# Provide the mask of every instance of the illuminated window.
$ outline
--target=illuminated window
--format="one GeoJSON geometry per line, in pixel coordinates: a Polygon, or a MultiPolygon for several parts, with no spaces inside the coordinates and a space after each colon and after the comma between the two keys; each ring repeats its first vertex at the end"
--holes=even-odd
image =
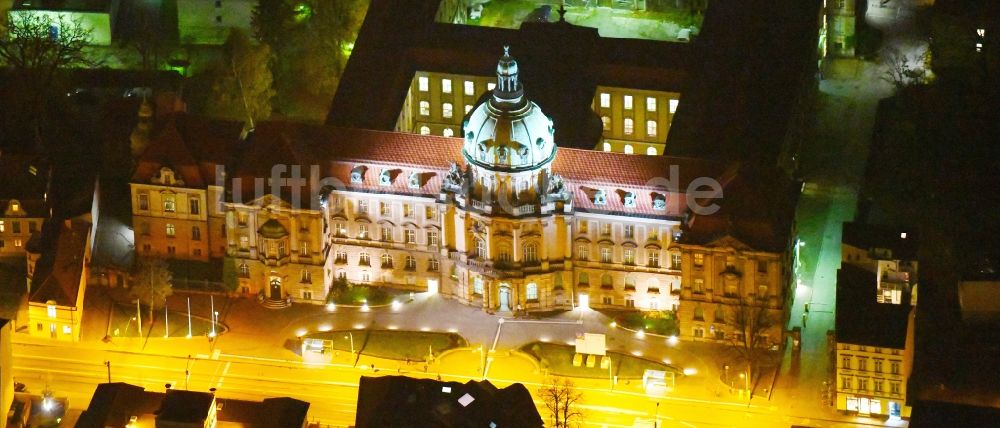
{"type": "Polygon", "coordinates": [[[610,108],[610,94],[608,93],[600,93],[599,97],[600,99],[600,107],[603,108],[610,108]]]}
{"type": "Polygon", "coordinates": [[[393,266],[393,260],[391,255],[387,253],[381,255],[381,267],[384,268],[392,268],[393,266]]]}
{"type": "Polygon", "coordinates": [[[415,230],[411,229],[406,229],[404,232],[404,242],[408,244],[412,244],[415,243],[415,230]]]}
{"type": "Polygon", "coordinates": [[[633,119],[629,118],[625,118],[624,121],[624,128],[623,133],[626,135],[632,135],[633,133],[634,124],[633,123],[633,119]]]}
{"type": "Polygon", "coordinates": [[[611,148],[611,144],[607,142],[604,142],[602,146],[602,150],[605,152],[610,152],[612,147],[611,148]]]}
{"type": "Polygon", "coordinates": [[[368,226],[364,224],[360,224],[359,227],[358,238],[361,239],[368,239],[369,233],[368,226]]]}
{"type": "Polygon", "coordinates": [[[420,101],[419,104],[419,111],[420,115],[425,116],[429,116],[430,114],[430,103],[427,101],[420,101]]]}
{"type": "Polygon", "coordinates": [[[450,118],[453,117],[453,105],[450,103],[443,103],[442,108],[442,117],[446,118],[450,118]]]}
{"type": "Polygon", "coordinates": [[[175,212],[176,208],[175,197],[172,195],[163,195],[163,206],[165,212],[175,212]]]}
{"type": "Polygon", "coordinates": [[[464,81],[464,94],[467,95],[475,95],[475,85],[473,81],[464,81]]]}
{"type": "Polygon", "coordinates": [[[5,222],[2,220],[0,220],[0,232],[5,232],[5,222]]]}
{"type": "Polygon", "coordinates": [[[482,295],[484,290],[483,282],[482,278],[478,277],[477,276],[474,280],[473,289],[473,293],[478,295],[482,295]]]}
{"type": "Polygon", "coordinates": [[[237,221],[239,225],[244,226],[247,224],[248,220],[248,213],[244,212],[238,212],[237,215],[237,221]]]}
{"type": "Polygon", "coordinates": [[[441,84],[442,82],[442,93],[449,94],[452,92],[452,81],[449,79],[442,79],[441,84]]]}
{"type": "Polygon", "coordinates": [[[450,128],[445,128],[442,133],[443,136],[446,137],[453,137],[454,135],[454,131],[450,128]]]}
{"type": "Polygon", "coordinates": [[[15,247],[22,247],[23,243],[21,239],[15,239],[14,243],[15,247]]]}
{"type": "Polygon", "coordinates": [[[489,91],[493,91],[495,88],[496,84],[494,82],[490,82],[487,84],[487,88],[489,91]]]}
{"type": "Polygon", "coordinates": [[[431,246],[435,246],[438,245],[438,233],[435,231],[427,231],[427,245],[431,246]]]}
{"type": "Polygon", "coordinates": [[[624,249],[623,250],[623,260],[625,264],[631,265],[635,264],[635,262],[634,249],[630,248],[626,248],[624,249]]]}
{"type": "Polygon", "coordinates": [[[384,217],[388,217],[392,215],[391,205],[385,202],[379,202],[380,211],[380,215],[384,217]]]}
{"type": "Polygon", "coordinates": [[[647,148],[646,153],[647,155],[654,156],[658,154],[656,148],[651,146],[647,148]]]}
{"type": "Polygon", "coordinates": [[[524,246],[524,259],[526,263],[537,263],[537,246],[533,244],[528,244],[524,246]]]}
{"type": "Polygon", "coordinates": [[[602,247],[601,250],[601,262],[604,263],[611,263],[612,261],[612,255],[611,248],[607,247],[602,247]]]}
{"type": "Polygon", "coordinates": [[[464,113],[467,114],[471,111],[473,106],[469,104],[465,104],[467,105],[464,105],[464,113]]]}
{"type": "Polygon", "coordinates": [[[655,97],[647,97],[646,100],[646,110],[650,112],[655,112],[657,108],[657,101],[655,97]]]}
{"type": "Polygon", "coordinates": [[[704,279],[698,278],[694,279],[693,283],[692,292],[697,293],[703,293],[704,291],[704,279]]]}
{"type": "Polygon", "coordinates": [[[247,250],[249,247],[249,238],[246,236],[241,236],[240,239],[240,249],[243,250],[247,250]]]}
{"type": "Polygon", "coordinates": [[[245,263],[241,263],[239,267],[240,276],[246,278],[250,276],[249,266],[245,263]]]}
{"type": "Polygon", "coordinates": [[[359,265],[368,266],[370,266],[370,257],[368,253],[367,252],[363,252],[359,254],[359,265]]]}
{"type": "Polygon", "coordinates": [[[166,224],[166,235],[169,237],[174,237],[176,232],[174,224],[166,224]]]}
{"type": "Polygon", "coordinates": [[[56,306],[54,305],[48,305],[47,308],[47,316],[51,318],[55,318],[57,315],[56,306]]]}
{"type": "Polygon", "coordinates": [[[669,101],[669,111],[672,115],[673,114],[675,113],[679,102],[677,99],[672,99],[670,100],[669,101]]]}
{"type": "Polygon", "coordinates": [[[624,153],[627,154],[633,154],[634,152],[633,146],[629,144],[626,144],[624,147],[624,153]]]}
{"type": "Polygon", "coordinates": [[[419,129],[419,133],[422,135],[429,135],[430,133],[430,128],[427,126],[421,126],[419,129]]]}
{"type": "Polygon", "coordinates": [[[601,118],[603,129],[603,130],[607,131],[610,130],[611,126],[611,121],[610,117],[606,116],[602,116],[601,118]]]}
{"type": "Polygon", "coordinates": [[[647,249],[647,267],[659,267],[659,250],[647,249]]]}
{"type": "Polygon", "coordinates": [[[699,253],[695,253],[697,254],[694,254],[694,266],[699,267],[703,266],[704,262],[704,255],[699,253]]]}
{"type": "Polygon", "coordinates": [[[407,203],[403,203],[403,216],[407,218],[411,218],[413,215],[413,208],[412,204],[407,203]]]}
{"type": "Polygon", "coordinates": [[[654,120],[647,120],[646,124],[646,128],[647,134],[650,137],[655,137],[657,134],[657,122],[654,120]]]}
{"type": "Polygon", "coordinates": [[[20,210],[20,207],[18,202],[12,202],[10,205],[11,210],[16,212],[20,210]]]}
{"type": "Polygon", "coordinates": [[[580,233],[583,234],[587,234],[588,232],[588,227],[589,223],[585,220],[581,220],[578,224],[578,228],[580,233]]]}
{"type": "Polygon", "coordinates": [[[633,108],[633,97],[630,95],[625,95],[623,99],[624,109],[627,110],[632,110],[633,108]]]}
{"type": "Polygon", "coordinates": [[[429,89],[429,79],[424,76],[420,76],[422,77],[418,77],[418,87],[419,91],[423,92],[427,92],[429,89]]]}
{"type": "Polygon", "coordinates": [[[526,286],[526,299],[530,301],[531,300],[538,300],[538,289],[537,284],[533,283],[528,283],[526,286]]]}
{"type": "Polygon", "coordinates": [[[425,209],[425,218],[429,220],[434,219],[436,214],[436,211],[433,206],[426,206],[425,209]]]}
{"type": "Polygon", "coordinates": [[[484,258],[487,256],[486,249],[486,244],[484,240],[482,239],[476,239],[476,252],[475,254],[477,257],[484,258]]]}
{"type": "Polygon", "coordinates": [[[589,246],[587,245],[578,245],[577,250],[577,258],[580,260],[588,260],[589,258],[589,246]]]}
{"type": "Polygon", "coordinates": [[[72,332],[72,327],[68,325],[64,325],[63,328],[63,333],[66,334],[71,334],[72,332]]]}

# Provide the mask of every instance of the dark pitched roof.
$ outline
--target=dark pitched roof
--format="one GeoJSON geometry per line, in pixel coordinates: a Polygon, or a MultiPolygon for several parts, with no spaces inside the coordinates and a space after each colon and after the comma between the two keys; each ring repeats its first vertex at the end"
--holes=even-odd
{"type": "Polygon", "coordinates": [[[866,250],[877,248],[891,250],[893,259],[906,260],[916,260],[919,243],[917,233],[912,230],[879,225],[873,225],[850,222],[843,224],[842,243],[866,250]],[[906,238],[902,237],[905,232],[906,238]]]}
{"type": "Polygon", "coordinates": [[[360,383],[355,425],[359,428],[390,427],[398,428],[436,426],[441,427],[487,427],[492,422],[501,427],[542,427],[543,422],[527,389],[522,384],[515,384],[499,390],[488,381],[470,381],[466,383],[436,381],[429,379],[418,379],[401,376],[369,377],[363,376],[360,383]],[[463,405],[459,402],[467,393],[473,400],[463,405]]]}
{"type": "Polygon", "coordinates": [[[908,317],[911,309],[908,299],[904,299],[904,304],[879,304],[876,300],[877,275],[862,268],[844,263],[838,271],[835,321],[836,337],[837,342],[869,346],[899,349],[903,349],[905,345],[908,317]]]}
{"type": "MultiPolygon", "coordinates": [[[[0,183],[4,183],[0,188],[0,200],[17,199],[26,205],[31,201],[40,201],[44,199],[49,169],[47,161],[39,156],[7,153],[3,151],[0,155],[0,183]]],[[[6,203],[0,203],[0,216],[6,208],[6,203]]]]}
{"type": "Polygon", "coordinates": [[[258,423],[253,427],[258,428],[301,428],[306,420],[310,403],[286,397],[264,399],[262,403],[263,408],[260,413],[258,423]]]}
{"type": "Polygon", "coordinates": [[[215,398],[213,394],[205,392],[170,389],[166,391],[166,395],[160,404],[160,408],[155,420],[159,421],[165,421],[187,423],[201,423],[206,419],[213,404],[215,398]]]}
{"type": "Polygon", "coordinates": [[[724,237],[730,237],[756,250],[772,252],[783,252],[788,246],[793,228],[795,209],[802,184],[773,171],[765,172],[758,169],[733,164],[719,179],[723,192],[719,199],[702,201],[703,207],[715,202],[719,207],[718,211],[707,215],[690,214],[680,244],[710,245],[724,237]]]}
{"type": "Polygon", "coordinates": [[[30,301],[36,303],[45,303],[52,301],[61,306],[76,306],[79,296],[81,279],[85,265],[86,248],[91,230],[91,225],[85,221],[77,220],[68,220],[59,224],[56,247],[43,250],[43,257],[38,263],[37,271],[34,277],[33,291],[30,297],[30,301]]]}
{"type": "Polygon", "coordinates": [[[75,426],[77,428],[101,428],[109,426],[120,427],[128,424],[130,417],[142,413],[139,409],[144,391],[143,387],[119,382],[115,383],[104,383],[97,385],[88,407],[83,413],[75,426]]]}
{"type": "Polygon", "coordinates": [[[243,127],[241,123],[179,113],[174,113],[167,116],[147,148],[139,157],[132,181],[140,183],[147,183],[158,174],[161,167],[169,167],[174,170],[179,178],[184,180],[186,186],[194,188],[203,188],[215,180],[216,166],[229,164],[234,153],[234,146],[238,144],[243,127]]]}

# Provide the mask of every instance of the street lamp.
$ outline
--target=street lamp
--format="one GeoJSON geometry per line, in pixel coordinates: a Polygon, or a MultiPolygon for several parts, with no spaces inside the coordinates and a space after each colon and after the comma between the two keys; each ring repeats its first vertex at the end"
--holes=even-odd
{"type": "Polygon", "coordinates": [[[211,308],[212,314],[211,312],[212,320],[211,331],[209,334],[209,338],[214,338],[216,335],[216,320],[215,315],[216,317],[217,313],[214,309],[214,296],[210,296],[211,308]]]}
{"type": "Polygon", "coordinates": [[[190,339],[192,336],[192,331],[191,312],[190,297],[187,297],[188,320],[188,332],[186,337],[190,339]]]}
{"type": "Polygon", "coordinates": [[[111,383],[111,364],[110,360],[106,360],[105,359],[104,364],[107,368],[107,373],[108,383],[111,383]]]}

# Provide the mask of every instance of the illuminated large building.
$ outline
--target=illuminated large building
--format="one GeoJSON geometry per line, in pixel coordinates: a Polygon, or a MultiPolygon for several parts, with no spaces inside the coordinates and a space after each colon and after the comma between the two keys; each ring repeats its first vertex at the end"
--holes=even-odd
{"type": "MultiPolygon", "coordinates": [[[[364,130],[279,122],[262,122],[245,140],[234,139],[227,149],[234,154],[225,183],[205,184],[209,194],[223,195],[225,238],[209,238],[209,247],[223,246],[237,273],[240,292],[257,295],[269,306],[284,306],[290,301],[323,304],[334,280],[441,294],[488,311],[509,312],[593,307],[676,310],[682,314],[719,313],[748,298],[780,316],[787,293],[786,246],[773,243],[789,237],[790,223],[776,220],[793,211],[742,213],[742,200],[770,201],[756,192],[787,195],[751,179],[750,170],[711,161],[663,156],[636,156],[555,146],[558,131],[539,105],[526,98],[517,62],[506,52],[497,65],[493,91],[474,105],[454,137],[364,130]],[[718,202],[724,221],[696,213],[694,205],[708,205],[718,202]],[[703,184],[716,182],[725,194],[704,195],[703,184]],[[755,222],[761,219],[772,222],[763,232],[755,222]],[[746,192],[745,198],[729,197],[727,192],[746,192]],[[773,237],[764,245],[759,235],[773,237]]],[[[161,184],[164,172],[197,171],[189,166],[209,161],[192,157],[153,157],[173,139],[160,138],[149,147],[139,169],[155,173],[133,184],[133,204],[150,184],[172,195],[193,191],[161,184]]],[[[725,335],[700,333],[707,326],[693,323],[682,328],[682,338],[723,341],[725,335]]],[[[161,252],[156,242],[146,247],[138,237],[139,252],[188,259],[195,253],[161,252]]],[[[175,229],[174,237],[151,237],[155,241],[178,242],[192,237],[175,229]]],[[[135,218],[138,223],[161,208],[144,205],[135,218]]],[[[179,228],[181,214],[175,205],[175,221],[165,213],[155,214],[179,228]]],[[[782,328],[766,333],[778,344],[782,328]]],[[[719,332],[728,329],[722,320],[715,320],[719,332]]],[[[151,198],[149,204],[163,205],[165,200],[151,198]]]]}

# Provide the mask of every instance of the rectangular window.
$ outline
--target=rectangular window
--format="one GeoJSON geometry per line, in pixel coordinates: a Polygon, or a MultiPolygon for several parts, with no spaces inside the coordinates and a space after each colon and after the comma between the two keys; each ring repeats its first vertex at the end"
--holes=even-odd
{"type": "Polygon", "coordinates": [[[600,93],[599,97],[600,101],[600,107],[603,108],[610,108],[610,94],[608,93],[600,93]]]}
{"type": "Polygon", "coordinates": [[[470,104],[465,104],[464,107],[464,113],[467,114],[471,111],[473,106],[470,104]]]}
{"type": "Polygon", "coordinates": [[[414,244],[415,242],[415,230],[411,229],[406,229],[404,232],[404,242],[408,244],[414,244]]]}
{"type": "Polygon", "coordinates": [[[302,270],[300,276],[300,282],[305,283],[311,283],[311,272],[307,270],[302,270]]]}
{"type": "Polygon", "coordinates": [[[475,85],[473,81],[467,81],[464,81],[464,94],[470,96],[475,95],[475,85]]]}
{"type": "Polygon", "coordinates": [[[852,389],[852,385],[851,378],[849,377],[843,377],[842,380],[841,388],[847,390],[848,390],[852,389]]]}
{"type": "Polygon", "coordinates": [[[874,371],[879,373],[883,372],[883,361],[880,359],[875,359],[874,362],[874,371]]]}
{"type": "Polygon", "coordinates": [[[477,277],[474,280],[473,289],[473,293],[477,295],[482,295],[484,290],[483,282],[481,278],[477,277]]]}
{"type": "Polygon", "coordinates": [[[766,274],[768,271],[768,262],[766,261],[758,261],[757,264],[757,269],[758,273],[766,274]]]}
{"type": "Polygon", "coordinates": [[[201,214],[200,213],[200,203],[199,199],[195,198],[192,198],[189,200],[190,214],[195,215],[201,214]]]}
{"type": "Polygon", "coordinates": [[[647,267],[659,267],[659,254],[658,250],[651,249],[647,249],[647,267]]]}
{"type": "Polygon", "coordinates": [[[408,203],[404,203],[403,206],[403,216],[406,218],[412,218],[413,214],[413,207],[412,205],[408,203]]]}
{"type": "Polygon", "coordinates": [[[0,232],[5,232],[5,222],[2,220],[0,220],[0,232]]]}
{"type": "Polygon", "coordinates": [[[649,112],[655,112],[657,109],[657,99],[654,97],[647,97],[646,100],[646,110],[649,112]]]}
{"type": "Polygon", "coordinates": [[[358,203],[358,213],[363,214],[367,214],[369,205],[367,200],[359,200],[358,203]]]}
{"type": "Polygon", "coordinates": [[[346,227],[344,223],[340,222],[336,223],[335,222],[334,230],[337,236],[345,236],[346,234],[346,227]]]}
{"type": "Polygon", "coordinates": [[[670,114],[674,114],[675,113],[678,106],[679,101],[676,99],[672,99],[670,100],[669,101],[669,110],[670,114]]]}
{"type": "Polygon", "coordinates": [[[882,393],[883,391],[883,387],[884,381],[880,379],[874,379],[873,382],[873,391],[876,393],[882,393]]]}
{"type": "Polygon", "coordinates": [[[583,234],[587,234],[588,232],[588,222],[585,220],[581,220],[578,224],[578,228],[580,233],[583,234]]]}
{"type": "Polygon", "coordinates": [[[47,308],[47,316],[50,318],[54,318],[57,316],[57,312],[56,307],[55,305],[48,305],[47,308]]]}
{"type": "Polygon", "coordinates": [[[628,265],[635,265],[634,249],[630,248],[626,248],[624,249],[623,250],[623,262],[628,265]]]}
{"type": "Polygon", "coordinates": [[[442,117],[445,118],[452,118],[453,116],[453,104],[451,103],[443,103],[442,106],[442,117]]]}
{"type": "Polygon", "coordinates": [[[851,357],[849,356],[843,356],[842,359],[841,368],[847,369],[851,369],[851,357]]]}
{"type": "Polygon", "coordinates": [[[632,118],[625,118],[623,122],[623,131],[625,135],[632,135],[634,131],[634,122],[632,118]]]}
{"type": "Polygon", "coordinates": [[[609,296],[603,296],[602,299],[602,304],[607,305],[612,305],[613,303],[613,298],[609,296]]]}
{"type": "Polygon", "coordinates": [[[241,211],[237,213],[237,221],[240,226],[246,226],[248,221],[248,213],[241,211]]]}
{"type": "Polygon", "coordinates": [[[896,375],[900,374],[900,363],[897,361],[891,361],[890,364],[890,373],[896,375]]]}
{"type": "Polygon", "coordinates": [[[623,99],[624,109],[627,110],[632,110],[633,108],[633,97],[630,95],[625,95],[623,99]]]}
{"type": "Polygon", "coordinates": [[[28,224],[28,229],[29,233],[35,233],[37,230],[37,224],[38,223],[29,221],[28,224]]]}
{"type": "Polygon", "coordinates": [[[139,195],[138,193],[138,200],[139,210],[145,211],[149,210],[149,195],[144,193],[140,193],[139,195]]]}
{"type": "Polygon", "coordinates": [[[433,206],[429,206],[425,207],[425,219],[429,220],[433,220],[435,217],[436,211],[433,206]]]}
{"type": "Polygon", "coordinates": [[[537,284],[533,283],[529,283],[526,287],[526,300],[538,300],[538,291],[537,284]]]}
{"type": "Polygon", "coordinates": [[[441,83],[442,85],[442,93],[449,94],[452,92],[452,81],[449,79],[442,79],[441,83]]]}
{"type": "Polygon", "coordinates": [[[634,308],[635,306],[635,304],[634,299],[630,298],[626,298],[625,301],[625,307],[628,308],[634,308]]]}
{"type": "Polygon", "coordinates": [[[429,116],[430,114],[430,103],[427,101],[419,101],[418,105],[419,109],[419,114],[422,116],[429,116]]]}
{"type": "Polygon", "coordinates": [[[866,358],[859,357],[858,360],[858,366],[857,370],[862,371],[867,371],[867,365],[868,359],[866,358]]]}
{"type": "Polygon", "coordinates": [[[163,195],[163,208],[165,212],[175,212],[176,208],[175,199],[173,195],[163,195]]]}
{"type": "Polygon", "coordinates": [[[14,246],[18,248],[22,247],[23,243],[21,239],[15,239],[14,242],[14,246]]]}
{"type": "Polygon", "coordinates": [[[405,259],[405,269],[410,270],[415,270],[417,262],[415,257],[407,255],[405,259]]]}
{"type": "Polygon", "coordinates": [[[693,280],[693,288],[692,292],[695,293],[703,293],[704,291],[704,279],[700,278],[697,278],[693,280]]]}
{"type": "Polygon", "coordinates": [[[891,382],[890,385],[890,390],[891,394],[896,395],[900,395],[901,387],[900,383],[896,382],[891,382]]]}
{"type": "Polygon", "coordinates": [[[385,202],[380,202],[379,205],[380,211],[380,215],[384,217],[388,217],[391,216],[391,205],[385,202]]]}
{"type": "Polygon", "coordinates": [[[580,260],[589,260],[589,246],[587,245],[578,245],[577,250],[577,258],[580,260]]]}
{"type": "Polygon", "coordinates": [[[249,238],[246,236],[240,236],[239,240],[240,244],[240,249],[243,250],[247,250],[249,247],[249,238]]]}
{"type": "Polygon", "coordinates": [[[392,241],[392,232],[391,228],[387,227],[382,227],[381,230],[381,241],[385,242],[389,242],[392,241]]]}
{"type": "Polygon", "coordinates": [[[656,137],[657,133],[657,122],[654,120],[647,120],[646,124],[646,128],[647,134],[650,137],[656,137]]]}
{"type": "Polygon", "coordinates": [[[696,253],[692,256],[694,256],[694,266],[697,267],[702,267],[704,263],[704,255],[702,254],[696,253]]]}
{"type": "Polygon", "coordinates": [[[634,239],[634,226],[629,224],[624,226],[624,237],[627,239],[634,239]]]}
{"type": "Polygon", "coordinates": [[[432,246],[437,246],[439,242],[438,233],[435,231],[427,231],[427,245],[432,246]]]}
{"type": "Polygon", "coordinates": [[[601,226],[601,235],[604,236],[610,236],[612,231],[612,225],[609,223],[602,223],[601,226]]]}
{"type": "Polygon", "coordinates": [[[601,248],[601,259],[602,263],[611,263],[612,261],[612,253],[611,248],[606,247],[602,247],[604,248],[601,248]]]}
{"type": "Polygon", "coordinates": [[[20,221],[12,221],[12,233],[18,234],[21,233],[21,225],[20,221]]]}
{"type": "Polygon", "coordinates": [[[169,237],[174,237],[176,233],[175,225],[171,224],[166,224],[166,236],[169,237]]]}
{"type": "Polygon", "coordinates": [[[496,84],[493,82],[489,82],[488,84],[487,82],[487,87],[488,91],[493,91],[495,88],[496,84]]]}
{"type": "Polygon", "coordinates": [[[309,254],[309,243],[307,242],[301,242],[300,245],[300,256],[308,256],[309,254]]]}
{"type": "Polygon", "coordinates": [[[439,270],[439,263],[438,259],[434,258],[432,258],[428,260],[428,270],[431,271],[435,272],[439,270]]]}
{"type": "Polygon", "coordinates": [[[429,81],[428,77],[424,76],[420,76],[419,78],[418,76],[418,90],[422,92],[426,92],[429,91],[429,81]]]}
{"type": "Polygon", "coordinates": [[[368,225],[362,224],[359,227],[358,238],[361,239],[368,239],[369,235],[368,225]]]}
{"type": "Polygon", "coordinates": [[[681,268],[681,257],[682,257],[680,253],[672,253],[671,256],[671,269],[678,270],[681,268]]]}
{"type": "Polygon", "coordinates": [[[192,231],[191,229],[192,235],[192,240],[195,241],[200,241],[201,239],[200,227],[196,226],[192,226],[192,231]]]}

